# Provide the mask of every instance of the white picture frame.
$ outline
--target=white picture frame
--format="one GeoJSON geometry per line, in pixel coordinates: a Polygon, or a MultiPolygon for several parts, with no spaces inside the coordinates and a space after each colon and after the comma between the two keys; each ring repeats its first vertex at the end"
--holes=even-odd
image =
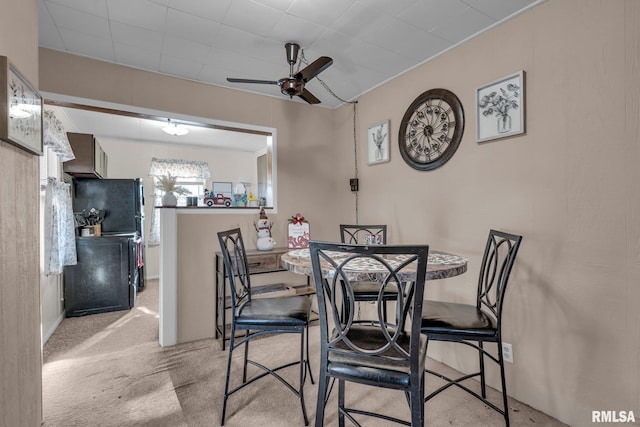
{"type": "Polygon", "coordinates": [[[476,90],[477,143],[496,139],[503,138],[525,133],[525,72],[521,70],[513,74],[504,77],[481,87],[476,90]]]}
{"type": "Polygon", "coordinates": [[[389,140],[390,136],[389,131],[389,120],[384,120],[369,126],[367,134],[368,148],[368,164],[370,165],[382,163],[390,161],[390,145],[389,140]]]}

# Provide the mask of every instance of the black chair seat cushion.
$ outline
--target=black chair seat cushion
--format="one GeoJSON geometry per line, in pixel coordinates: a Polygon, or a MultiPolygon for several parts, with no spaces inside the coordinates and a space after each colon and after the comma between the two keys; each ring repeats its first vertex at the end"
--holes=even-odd
{"type": "MultiPolygon", "coordinates": [[[[380,282],[370,281],[353,281],[351,284],[353,292],[356,298],[360,300],[377,301],[378,295],[381,286],[380,282]]],[[[397,298],[397,286],[393,283],[389,283],[384,292],[383,299],[389,300],[397,298]]]]}
{"type": "MultiPolygon", "coordinates": [[[[355,378],[371,383],[382,382],[389,384],[394,384],[400,387],[409,386],[409,370],[408,359],[402,356],[394,349],[388,349],[381,356],[371,357],[352,351],[347,344],[341,341],[336,344],[328,353],[328,372],[332,375],[346,379],[355,378]]],[[[347,335],[356,347],[368,350],[375,350],[385,346],[387,340],[379,327],[366,325],[353,325],[347,335]]],[[[420,357],[418,366],[424,367],[427,345],[426,335],[420,334],[420,357]]],[[[397,341],[400,347],[409,353],[410,335],[402,332],[397,341]]]]}
{"type": "Polygon", "coordinates": [[[306,325],[310,314],[311,306],[311,300],[306,296],[292,296],[290,297],[268,298],[255,298],[240,307],[236,318],[236,325],[241,326],[253,325],[260,326],[302,326],[306,325]]]}
{"type": "Polygon", "coordinates": [[[423,302],[422,317],[422,324],[421,331],[427,334],[431,339],[433,335],[459,335],[483,338],[492,338],[496,336],[497,332],[497,326],[495,320],[474,305],[427,300],[423,302]]]}

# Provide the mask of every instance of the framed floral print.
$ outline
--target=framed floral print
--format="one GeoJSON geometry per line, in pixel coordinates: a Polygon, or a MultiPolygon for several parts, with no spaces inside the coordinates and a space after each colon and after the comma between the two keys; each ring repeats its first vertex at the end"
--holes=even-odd
{"type": "Polygon", "coordinates": [[[389,145],[389,120],[385,120],[371,125],[368,129],[367,137],[368,145],[368,163],[369,165],[387,162],[390,160],[389,145]]]}
{"type": "Polygon", "coordinates": [[[0,56],[0,139],[13,144],[31,153],[38,155],[43,155],[43,101],[40,95],[5,56],[0,56]]]}
{"type": "Polygon", "coordinates": [[[477,123],[477,142],[481,142],[525,133],[525,104],[524,71],[520,71],[505,77],[481,87],[476,90],[477,123]]]}

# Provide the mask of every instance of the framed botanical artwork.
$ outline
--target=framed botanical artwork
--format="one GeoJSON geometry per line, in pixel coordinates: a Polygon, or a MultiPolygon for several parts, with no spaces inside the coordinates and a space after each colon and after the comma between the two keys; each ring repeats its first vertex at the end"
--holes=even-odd
{"type": "Polygon", "coordinates": [[[524,71],[520,71],[483,86],[476,90],[477,126],[477,142],[481,142],[525,133],[525,102],[524,71]]]}
{"type": "Polygon", "coordinates": [[[385,120],[369,126],[367,134],[368,148],[368,163],[369,165],[387,162],[390,160],[389,145],[389,120],[385,120]]]}
{"type": "Polygon", "coordinates": [[[31,153],[39,155],[43,155],[43,103],[40,95],[5,56],[0,56],[0,139],[7,141],[31,153]]]}

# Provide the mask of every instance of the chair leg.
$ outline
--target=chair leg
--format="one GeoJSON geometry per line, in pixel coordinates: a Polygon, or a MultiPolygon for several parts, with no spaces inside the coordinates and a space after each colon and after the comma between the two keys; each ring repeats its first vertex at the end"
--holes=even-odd
{"type": "Polygon", "coordinates": [[[229,389],[232,359],[232,355],[234,347],[234,334],[235,332],[232,328],[231,335],[229,345],[228,355],[227,370],[225,382],[225,389],[223,399],[223,405],[221,417],[221,426],[224,426],[226,412],[226,408],[229,395],[228,393],[229,389]]]}
{"type": "MultiPolygon", "coordinates": [[[[249,346],[249,340],[246,340],[244,344],[244,353],[243,374],[243,383],[245,383],[247,379],[247,366],[249,346]]],[[[249,330],[246,330],[245,336],[245,340],[249,335],[249,330]]]]}
{"type": "Polygon", "coordinates": [[[503,400],[504,415],[506,427],[509,427],[510,423],[509,421],[508,402],[508,398],[506,388],[506,381],[504,365],[504,360],[502,354],[502,345],[500,340],[498,343],[499,360],[502,390],[503,400]]]}
{"type": "Polygon", "coordinates": [[[311,368],[309,354],[310,356],[309,347],[309,326],[308,323],[305,329],[306,337],[306,360],[305,358],[306,368],[308,369],[310,380],[312,384],[315,384],[311,368]]]}
{"type": "Polygon", "coordinates": [[[411,390],[410,395],[411,427],[424,427],[424,376],[422,376],[421,384],[419,385],[418,390],[411,390]]]}
{"type": "Polygon", "coordinates": [[[316,410],[316,420],[315,427],[324,427],[324,417],[326,402],[326,397],[328,386],[329,379],[321,368],[318,384],[318,392],[316,410]]]}
{"type": "Polygon", "coordinates": [[[345,427],[345,414],[344,410],[345,406],[344,407],[345,395],[345,381],[338,378],[338,409],[339,423],[339,427],[345,427]]]}
{"type": "Polygon", "coordinates": [[[479,363],[481,382],[481,394],[483,398],[486,398],[486,387],[485,374],[484,363],[483,342],[479,340],[478,344],[480,348],[479,353],[479,363]]]}
{"type": "Polygon", "coordinates": [[[305,347],[305,334],[303,329],[301,334],[300,353],[299,379],[299,396],[303,414],[304,422],[305,426],[309,425],[306,409],[304,397],[304,385],[307,366],[306,368],[305,347]]]}

